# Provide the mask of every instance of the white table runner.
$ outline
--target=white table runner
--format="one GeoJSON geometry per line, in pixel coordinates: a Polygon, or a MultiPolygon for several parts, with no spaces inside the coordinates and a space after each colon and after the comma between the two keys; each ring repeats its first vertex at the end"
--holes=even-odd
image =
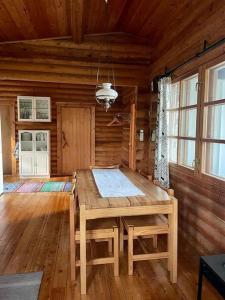
{"type": "Polygon", "coordinates": [[[101,196],[104,197],[122,197],[141,196],[145,196],[145,194],[138,188],[118,169],[93,169],[92,172],[98,189],[101,196]]]}

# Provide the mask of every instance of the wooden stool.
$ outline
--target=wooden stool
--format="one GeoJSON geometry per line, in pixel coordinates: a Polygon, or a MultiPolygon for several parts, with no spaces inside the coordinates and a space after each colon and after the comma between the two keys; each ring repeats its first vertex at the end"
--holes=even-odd
{"type": "Polygon", "coordinates": [[[162,234],[169,234],[169,227],[166,220],[168,220],[164,216],[156,215],[150,215],[152,216],[124,217],[123,219],[123,223],[126,230],[128,234],[128,274],[133,275],[133,261],[139,261],[157,259],[163,259],[168,258],[168,252],[154,253],[148,253],[141,241],[140,237],[155,237],[153,240],[153,246],[157,245],[157,235],[162,234]],[[143,250],[144,250],[145,254],[134,254],[133,247],[134,238],[138,238],[143,250]]]}
{"type": "MultiPolygon", "coordinates": [[[[88,261],[87,265],[113,264],[114,264],[114,275],[117,276],[119,275],[119,232],[117,224],[116,219],[112,218],[107,218],[105,219],[89,220],[87,223],[87,228],[86,235],[87,241],[90,241],[92,243],[97,240],[101,242],[102,241],[107,241],[109,253],[112,253],[112,244],[113,246],[113,256],[104,257],[100,258],[94,258],[88,261]]],[[[74,188],[70,196],[70,251],[71,273],[71,281],[75,281],[76,277],[76,267],[80,266],[80,262],[76,257],[76,243],[80,240],[79,221],[77,205],[77,199],[76,188],[74,188]]]]}

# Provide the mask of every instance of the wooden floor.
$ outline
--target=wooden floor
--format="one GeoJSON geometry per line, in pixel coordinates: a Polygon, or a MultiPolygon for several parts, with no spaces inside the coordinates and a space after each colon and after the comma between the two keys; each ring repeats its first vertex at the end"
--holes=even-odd
{"type": "MultiPolygon", "coordinates": [[[[5,274],[38,271],[44,270],[44,274],[40,294],[40,300],[51,299],[80,299],[79,283],[74,287],[70,287],[69,256],[69,236],[68,199],[66,193],[45,193],[23,194],[13,194],[3,195],[0,199],[0,274],[5,274]]],[[[82,296],[82,299],[137,299],[166,300],[185,299],[189,300],[196,299],[197,282],[198,257],[183,240],[179,240],[179,250],[178,283],[173,286],[169,281],[167,272],[165,266],[165,262],[140,262],[135,265],[134,272],[134,276],[127,276],[127,271],[126,258],[124,257],[121,262],[122,267],[120,277],[113,277],[113,271],[111,266],[98,266],[88,270],[88,296],[82,296]]],[[[203,300],[223,299],[204,281],[203,296],[203,300]]]]}

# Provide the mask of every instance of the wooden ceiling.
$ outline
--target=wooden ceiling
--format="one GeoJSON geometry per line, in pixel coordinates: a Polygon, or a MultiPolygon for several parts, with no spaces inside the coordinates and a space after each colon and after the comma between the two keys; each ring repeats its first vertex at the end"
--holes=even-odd
{"type": "Polygon", "coordinates": [[[172,31],[173,37],[191,26],[198,25],[210,14],[215,13],[217,9],[224,7],[224,1],[212,0],[165,0],[161,1],[155,0],[108,0],[108,9],[104,0],[7,0],[1,0],[0,5],[0,42],[9,41],[46,38],[69,36],[76,30],[76,40],[82,39],[84,35],[114,32],[126,33],[144,38],[149,45],[157,45],[163,37],[172,31]]]}
{"type": "MultiPolygon", "coordinates": [[[[117,49],[112,51],[116,62],[123,61],[129,63],[150,64],[166,52],[179,41],[182,41],[181,48],[192,35],[196,37],[192,42],[207,40],[211,42],[224,36],[225,18],[225,1],[207,0],[202,1],[196,0],[108,0],[108,7],[104,0],[0,0],[0,45],[16,42],[21,44],[17,47],[28,54],[26,40],[49,39],[60,39],[59,43],[67,38],[71,40],[75,45],[67,47],[77,49],[75,54],[68,50],[65,56],[82,58],[82,55],[95,60],[100,56],[99,52],[104,51],[103,57],[107,55],[107,46],[106,41],[111,43],[117,49]],[[96,48],[101,43],[100,49],[96,48]],[[79,46],[81,43],[84,47],[79,46]]],[[[0,55],[9,54],[10,48],[6,47],[1,48],[0,55]]],[[[35,45],[28,46],[37,50],[35,45]]]]}

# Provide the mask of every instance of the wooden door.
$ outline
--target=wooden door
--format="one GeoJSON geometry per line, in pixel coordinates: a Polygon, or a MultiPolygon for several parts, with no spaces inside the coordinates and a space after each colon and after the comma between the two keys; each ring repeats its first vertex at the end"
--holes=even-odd
{"type": "Polygon", "coordinates": [[[3,145],[2,149],[3,161],[3,173],[4,175],[8,175],[12,174],[12,162],[11,143],[11,121],[10,106],[6,106],[8,105],[4,106],[0,106],[0,110],[2,126],[2,137],[3,145]]]}
{"type": "Polygon", "coordinates": [[[91,107],[61,107],[61,172],[63,175],[70,174],[75,170],[82,169],[88,169],[92,162],[93,156],[92,154],[94,150],[92,140],[93,142],[93,111],[91,107]]]}

